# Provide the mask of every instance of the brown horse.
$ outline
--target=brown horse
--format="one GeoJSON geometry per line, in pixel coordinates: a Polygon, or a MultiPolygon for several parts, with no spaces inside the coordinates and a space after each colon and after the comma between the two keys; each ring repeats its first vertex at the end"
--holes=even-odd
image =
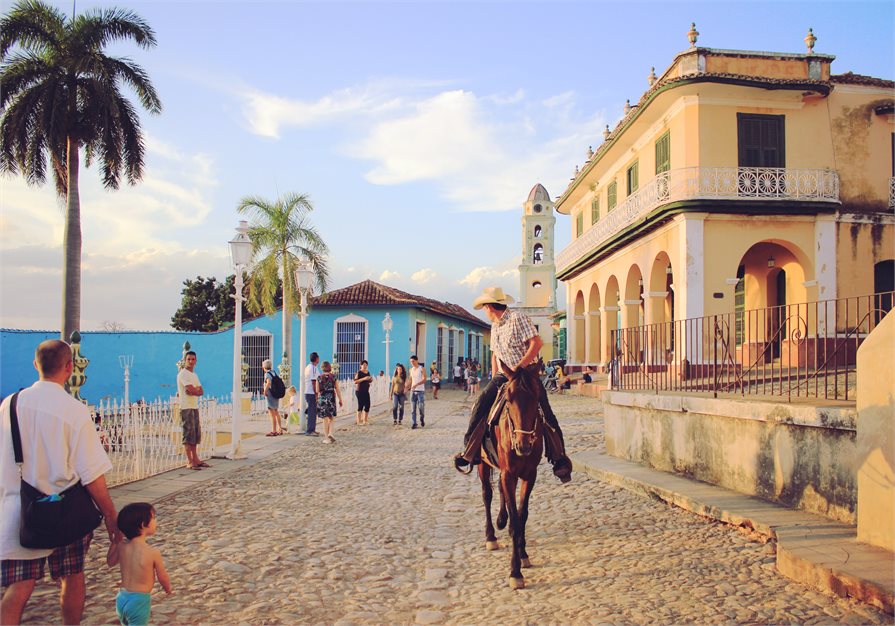
{"type": "Polygon", "coordinates": [[[497,459],[495,465],[484,450],[479,470],[486,516],[486,547],[490,550],[498,549],[491,513],[492,490],[491,481],[492,468],[500,472],[500,511],[497,518],[497,527],[502,530],[509,520],[509,533],[512,540],[511,570],[509,582],[512,589],[522,589],[525,585],[521,567],[532,567],[526,549],[525,528],[528,516],[529,501],[537,476],[537,469],[543,453],[543,422],[540,416],[539,405],[540,382],[536,365],[508,373],[508,381],[496,400],[493,411],[501,412],[496,424],[492,426],[497,459]],[[516,497],[517,483],[521,485],[518,507],[516,497]]]}

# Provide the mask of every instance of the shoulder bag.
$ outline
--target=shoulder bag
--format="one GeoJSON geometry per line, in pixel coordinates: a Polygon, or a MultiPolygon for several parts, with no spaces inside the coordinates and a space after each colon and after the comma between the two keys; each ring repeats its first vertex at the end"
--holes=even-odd
{"type": "Polygon", "coordinates": [[[23,456],[21,438],[16,409],[18,392],[12,396],[10,403],[10,417],[15,461],[19,469],[21,485],[20,489],[21,515],[19,542],[23,547],[33,549],[50,549],[67,545],[80,539],[98,527],[103,518],[86,488],[80,481],[59,494],[45,494],[31,485],[22,478],[23,456]]]}

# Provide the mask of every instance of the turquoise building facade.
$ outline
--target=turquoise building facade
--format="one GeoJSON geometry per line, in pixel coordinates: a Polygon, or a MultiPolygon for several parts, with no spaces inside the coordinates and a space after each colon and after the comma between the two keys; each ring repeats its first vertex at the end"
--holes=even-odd
{"type": "MultiPolygon", "coordinates": [[[[338,358],[341,378],[352,377],[361,359],[369,360],[369,369],[376,375],[381,369],[389,375],[398,361],[408,366],[410,355],[415,353],[427,366],[436,360],[446,378],[449,364],[463,358],[472,358],[484,364],[489,362],[489,325],[460,306],[417,296],[370,281],[363,282],[313,298],[307,320],[307,352],[318,352],[322,361],[338,358]],[[388,368],[386,364],[385,332],[382,323],[387,313],[391,320],[388,368]]],[[[81,389],[81,396],[89,402],[124,397],[124,372],[118,356],[133,355],[129,385],[129,401],[166,399],[176,394],[177,363],[181,358],[185,341],[198,355],[196,370],[208,396],[227,396],[232,390],[233,329],[209,333],[165,331],[82,332],[81,353],[91,362],[86,370],[87,382],[81,389]]],[[[23,387],[30,386],[38,378],[33,366],[34,350],[42,340],[58,338],[58,331],[0,329],[0,394],[4,397],[23,387]]],[[[271,358],[276,366],[282,359],[282,311],[259,317],[243,323],[243,350],[250,365],[248,387],[254,391],[261,385],[260,364],[264,358],[271,358]]],[[[294,368],[298,368],[301,325],[298,315],[293,317],[292,326],[294,368]]],[[[298,376],[294,372],[293,381],[298,387],[298,376]]]]}

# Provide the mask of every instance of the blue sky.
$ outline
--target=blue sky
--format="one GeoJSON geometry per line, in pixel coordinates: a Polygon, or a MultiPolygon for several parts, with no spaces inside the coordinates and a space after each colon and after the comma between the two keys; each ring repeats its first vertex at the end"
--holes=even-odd
{"type": "MultiPolygon", "coordinates": [[[[173,1],[98,3],[78,0],[78,12],[97,6],[126,6],[144,17],[157,32],[158,47],[147,51],[128,45],[111,51],[134,59],[149,72],[165,106],[161,116],[142,115],[147,145],[145,180],[136,187],[104,192],[93,168],[80,171],[84,239],[82,329],[93,331],[109,320],[133,329],[165,329],[179,304],[182,280],[200,275],[222,278],[230,272],[226,246],[238,218],[234,210],[241,196],[299,192],[309,194],[316,208],[311,218],[331,247],[332,288],[370,278],[414,293],[467,305],[484,286],[496,283],[517,294],[521,204],[538,181],[555,197],[563,191],[575,167],[584,162],[588,145],[598,146],[605,123],[614,128],[627,98],[634,102],[644,93],[651,65],[659,75],[688,44],[685,34],[695,20],[701,47],[800,52],[809,26],[818,38],[815,51],[838,56],[832,71],[895,77],[895,13],[891,2],[391,2],[281,2],[173,1]]],[[[0,326],[58,329],[61,311],[62,206],[50,187],[30,188],[19,178],[1,177],[0,186],[0,326]]],[[[569,217],[558,216],[558,252],[570,239],[569,217]]],[[[70,13],[71,1],[55,5],[70,13]]]]}

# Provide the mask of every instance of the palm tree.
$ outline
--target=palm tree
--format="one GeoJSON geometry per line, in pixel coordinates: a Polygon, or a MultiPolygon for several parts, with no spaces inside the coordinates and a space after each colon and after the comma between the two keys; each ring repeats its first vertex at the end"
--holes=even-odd
{"type": "Polygon", "coordinates": [[[129,59],[106,56],[104,48],[115,41],[130,39],[144,49],[157,45],[154,32],[142,18],[124,9],[102,9],[68,19],[60,11],[37,0],[21,0],[0,22],[0,107],[4,112],[0,125],[0,171],[15,174],[21,173],[29,184],[44,184],[48,155],[58,194],[66,197],[64,240],[62,339],[67,340],[73,330],[80,330],[81,235],[79,189],[80,148],[84,149],[86,167],[98,160],[104,187],[117,190],[122,173],[132,185],[142,178],[144,148],[139,119],[130,101],[121,94],[121,86],[131,88],[144,108],[154,114],[161,112],[161,103],[145,71],[129,59]]]}
{"type": "MultiPolygon", "coordinates": [[[[254,196],[242,198],[237,208],[238,213],[247,214],[251,221],[249,235],[253,243],[253,267],[248,280],[248,310],[255,314],[262,312],[271,315],[277,308],[275,298],[280,287],[282,288],[282,331],[284,352],[291,361],[292,355],[292,311],[300,309],[300,296],[294,287],[293,279],[295,270],[301,262],[310,262],[315,275],[315,290],[321,293],[326,290],[329,280],[326,256],[328,248],[314,226],[310,224],[308,214],[314,209],[307,195],[292,193],[273,202],[254,196]]],[[[291,384],[292,370],[289,376],[291,384]]]]}

